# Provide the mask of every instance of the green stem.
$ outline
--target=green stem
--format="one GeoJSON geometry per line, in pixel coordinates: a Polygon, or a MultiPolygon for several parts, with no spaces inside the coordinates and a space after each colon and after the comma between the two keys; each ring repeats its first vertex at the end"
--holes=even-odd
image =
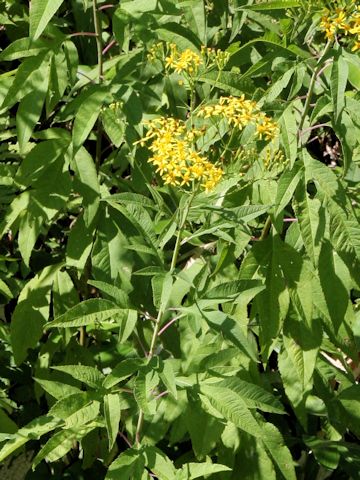
{"type": "Polygon", "coordinates": [[[299,127],[299,149],[301,149],[303,145],[302,144],[302,132],[303,128],[309,109],[316,81],[323,64],[325,58],[331,46],[331,41],[329,40],[326,45],[318,61],[314,70],[311,78],[308,92],[305,103],[303,112],[300,120],[299,127]]]}
{"type": "Polygon", "coordinates": [[[97,0],[93,0],[93,14],[94,24],[96,36],[97,54],[98,60],[98,83],[102,83],[101,82],[103,78],[103,63],[102,46],[103,48],[102,42],[102,38],[101,25],[99,17],[98,12],[97,0]]]}
{"type": "MultiPolygon", "coordinates": [[[[93,0],[93,16],[96,38],[97,51],[98,71],[98,75],[97,82],[98,84],[102,83],[103,79],[103,61],[102,48],[103,50],[102,37],[101,24],[98,11],[97,0],[93,0]]],[[[102,139],[102,125],[100,120],[98,118],[97,123],[97,138],[96,142],[95,163],[96,169],[98,173],[101,161],[102,139]]]]}
{"type": "MultiPolygon", "coordinates": [[[[181,241],[181,237],[182,231],[186,222],[189,210],[197,189],[192,192],[189,200],[186,205],[182,213],[180,218],[178,231],[169,272],[171,274],[175,269],[180,249],[181,241]]],[[[156,346],[156,342],[160,328],[161,323],[164,312],[164,308],[161,308],[158,313],[155,323],[154,329],[150,345],[150,349],[147,357],[149,362],[154,355],[155,350],[156,346]]],[[[144,419],[144,413],[142,409],[140,409],[136,430],[135,437],[135,441],[137,445],[140,445],[141,439],[141,432],[143,427],[144,419]]]]}
{"type": "Polygon", "coordinates": [[[268,234],[270,230],[271,224],[271,218],[269,215],[265,223],[259,239],[261,241],[267,238],[268,234]]]}

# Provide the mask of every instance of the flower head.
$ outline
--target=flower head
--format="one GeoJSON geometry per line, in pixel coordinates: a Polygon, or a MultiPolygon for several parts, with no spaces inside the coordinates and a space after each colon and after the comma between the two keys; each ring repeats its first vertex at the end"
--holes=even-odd
{"type": "Polygon", "coordinates": [[[271,140],[276,136],[278,129],[276,123],[271,120],[264,112],[260,111],[255,101],[247,100],[243,94],[241,97],[221,97],[219,102],[213,105],[206,105],[199,110],[198,115],[205,118],[214,117],[218,117],[226,119],[229,124],[241,130],[249,124],[254,124],[256,128],[256,133],[260,139],[271,140]]]}
{"type": "Polygon", "coordinates": [[[148,162],[156,166],[156,171],[161,177],[165,183],[174,186],[187,186],[196,182],[207,192],[214,188],[223,176],[223,172],[222,168],[215,165],[197,152],[193,147],[194,140],[203,133],[195,129],[188,130],[184,122],[180,120],[169,117],[161,117],[147,122],[148,130],[145,136],[138,143],[144,144],[151,140],[149,150],[153,153],[148,162]]]}

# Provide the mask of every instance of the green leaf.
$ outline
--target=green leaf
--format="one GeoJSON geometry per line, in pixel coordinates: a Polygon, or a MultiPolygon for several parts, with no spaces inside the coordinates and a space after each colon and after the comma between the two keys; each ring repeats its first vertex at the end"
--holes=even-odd
{"type": "Polygon", "coordinates": [[[39,438],[43,435],[55,429],[58,425],[59,421],[49,416],[41,416],[32,421],[24,427],[20,428],[17,433],[13,434],[9,440],[3,445],[0,451],[0,462],[2,462],[10,455],[14,452],[20,447],[27,443],[29,440],[33,440],[39,438]]]}
{"type": "Polygon", "coordinates": [[[103,385],[104,388],[109,389],[126,379],[138,371],[146,362],[146,360],[141,358],[130,358],[123,361],[116,365],[110,374],[105,378],[103,385]]]}
{"type": "Polygon", "coordinates": [[[17,70],[15,78],[13,82],[8,90],[2,105],[1,108],[9,108],[15,104],[31,92],[35,92],[39,88],[41,92],[45,76],[47,75],[49,64],[49,56],[46,51],[36,56],[27,59],[21,63],[17,70]]]}
{"type": "Polygon", "coordinates": [[[337,123],[340,114],[344,108],[345,104],[345,93],[348,77],[348,64],[342,55],[342,49],[340,49],[337,54],[332,65],[330,87],[332,97],[334,112],[334,119],[337,123]]]}
{"type": "Polygon", "coordinates": [[[285,410],[279,400],[270,393],[259,386],[255,384],[247,382],[235,377],[230,379],[226,379],[214,385],[217,386],[227,388],[238,394],[246,404],[249,409],[257,409],[271,413],[284,414],[285,410]]]}
{"type": "Polygon", "coordinates": [[[84,270],[93,246],[94,237],[96,229],[96,221],[87,226],[84,219],[92,215],[87,215],[87,208],[77,218],[69,233],[66,249],[66,264],[71,267],[75,267],[80,271],[84,270]]]}
{"type": "Polygon", "coordinates": [[[64,366],[53,366],[52,369],[63,372],[71,376],[77,380],[93,388],[97,389],[101,387],[103,382],[105,378],[103,374],[96,368],[88,366],[80,365],[66,365],[64,366]]]}
{"type": "Polygon", "coordinates": [[[50,395],[56,399],[59,400],[64,397],[80,392],[80,389],[74,386],[66,384],[62,382],[43,379],[38,378],[34,378],[37,383],[50,395]]]}
{"type": "Polygon", "coordinates": [[[231,95],[241,96],[242,94],[251,92],[253,88],[253,84],[250,78],[243,78],[236,73],[231,72],[227,71],[217,71],[213,70],[203,74],[199,76],[199,81],[208,84],[221,90],[231,95]]]}
{"type": "Polygon", "coordinates": [[[134,480],[140,478],[143,472],[145,465],[145,459],[143,454],[141,451],[133,449],[129,449],[120,454],[110,465],[107,473],[104,480],[134,480]]]}
{"type": "Polygon", "coordinates": [[[146,467],[152,471],[159,479],[166,480],[174,480],[176,476],[176,470],[172,462],[162,451],[157,448],[153,446],[146,446],[143,451],[144,451],[145,463],[146,467]]]}
{"type": "Polygon", "coordinates": [[[84,98],[77,111],[74,122],[73,131],[73,136],[74,154],[78,151],[85,141],[93,128],[100,113],[103,104],[108,92],[103,86],[95,85],[90,87],[85,98],[84,98]]]}
{"type": "Polygon", "coordinates": [[[239,297],[245,292],[252,298],[257,294],[264,289],[263,282],[259,280],[235,280],[233,281],[219,284],[207,291],[205,293],[201,298],[204,299],[217,299],[219,303],[223,303],[227,300],[237,302],[239,297]]]}
{"type": "Polygon", "coordinates": [[[170,273],[165,274],[158,274],[152,277],[151,281],[153,293],[153,302],[155,307],[160,311],[164,312],[170,298],[173,281],[170,273]]]}
{"type": "Polygon", "coordinates": [[[220,333],[228,340],[253,360],[257,363],[257,355],[252,344],[251,344],[243,330],[240,326],[235,320],[224,313],[219,311],[209,312],[201,311],[204,318],[214,330],[220,333]]]}
{"type": "Polygon", "coordinates": [[[239,428],[256,437],[261,438],[262,434],[262,431],[246,403],[239,394],[226,387],[219,386],[218,384],[214,385],[201,384],[200,389],[201,393],[205,395],[209,400],[212,406],[226,419],[232,422],[239,428]]]}
{"type": "Polygon", "coordinates": [[[60,266],[58,265],[51,265],[44,269],[26,284],[21,292],[12,317],[11,328],[11,341],[16,364],[20,364],[27,358],[27,350],[30,348],[35,348],[43,333],[43,327],[49,316],[50,306],[50,296],[52,283],[55,275],[60,266]]]}
{"type": "Polygon", "coordinates": [[[286,394],[291,402],[299,419],[305,428],[307,428],[307,419],[305,405],[306,397],[310,392],[313,386],[312,379],[318,353],[322,340],[322,330],[320,321],[313,319],[312,325],[308,326],[301,321],[289,317],[286,321],[284,327],[283,346],[278,357],[279,369],[284,386],[286,394]]]}
{"type": "Polygon", "coordinates": [[[0,53],[0,61],[10,61],[17,60],[22,58],[34,56],[49,49],[49,43],[39,38],[37,41],[33,41],[29,38],[25,37],[16,40],[11,43],[0,53]]]}
{"type": "Polygon", "coordinates": [[[120,310],[118,306],[108,300],[100,299],[90,299],[84,301],[67,311],[67,312],[56,319],[46,324],[46,328],[61,327],[59,328],[76,327],[83,326],[111,319],[115,319],[120,310]]]}
{"type": "Polygon", "coordinates": [[[154,371],[146,369],[143,369],[138,372],[135,382],[134,391],[133,391],[135,399],[140,409],[142,409],[145,414],[154,415],[156,411],[156,401],[154,392],[159,382],[159,375],[154,371]]]}
{"type": "Polygon", "coordinates": [[[278,182],[278,185],[275,203],[276,207],[274,214],[275,219],[275,223],[280,222],[281,226],[275,225],[281,234],[283,226],[282,217],[283,211],[288,204],[291,200],[298,184],[303,174],[300,163],[296,163],[291,170],[286,170],[281,176],[278,182]]]}
{"type": "Polygon", "coordinates": [[[74,181],[74,190],[80,193],[83,198],[84,214],[83,219],[84,217],[85,226],[89,227],[93,221],[97,213],[99,205],[100,188],[97,171],[94,162],[92,158],[85,148],[80,148],[75,155],[73,164],[76,174],[74,181]]]}
{"type": "Polygon", "coordinates": [[[53,16],[60,7],[64,0],[32,0],[30,10],[30,37],[34,40],[40,37],[40,36],[53,16]]]}
{"type": "Polygon", "coordinates": [[[227,466],[219,464],[203,463],[186,463],[181,467],[180,472],[176,475],[176,480],[194,480],[203,476],[208,475],[214,474],[220,472],[226,472],[232,470],[227,466]]]}
{"type": "Polygon", "coordinates": [[[296,216],[298,220],[301,234],[307,252],[315,267],[317,264],[319,255],[321,238],[323,238],[325,226],[325,213],[319,200],[315,198],[313,199],[309,197],[306,186],[303,181],[302,181],[297,189],[295,197],[296,201],[293,205],[294,207],[296,216]]]}
{"type": "Polygon", "coordinates": [[[95,428],[96,425],[78,429],[70,429],[62,430],[54,434],[41,449],[33,460],[32,468],[35,469],[38,464],[44,459],[48,462],[54,462],[64,457],[74,446],[80,440],[88,433],[95,428]]]}
{"type": "Polygon", "coordinates": [[[246,9],[263,11],[264,10],[279,10],[290,8],[299,7],[301,6],[301,2],[296,0],[282,0],[280,1],[269,1],[261,3],[258,3],[254,5],[248,5],[240,7],[240,9],[246,9]]]}
{"type": "Polygon", "coordinates": [[[173,368],[171,359],[167,359],[163,361],[160,359],[160,365],[158,371],[159,376],[162,381],[170,394],[176,399],[178,398],[177,394],[176,383],[176,379],[173,368]]]}
{"type": "Polygon", "coordinates": [[[281,254],[279,240],[277,236],[271,236],[261,243],[258,248],[254,247],[252,253],[256,255],[258,250],[266,249],[267,254],[264,260],[262,258],[259,263],[259,268],[264,270],[266,288],[256,297],[256,309],[259,313],[261,340],[262,349],[266,352],[272,341],[278,334],[288,311],[289,303],[289,295],[287,290],[283,273],[280,267],[281,254]]]}
{"type": "Polygon", "coordinates": [[[218,419],[208,413],[203,409],[200,401],[194,402],[195,401],[190,401],[187,409],[184,414],[184,418],[186,425],[186,427],[189,432],[193,450],[197,458],[201,459],[212,451],[218,441],[223,430],[224,426],[218,419]]]}
{"type": "Polygon", "coordinates": [[[119,396],[118,394],[106,394],[103,399],[104,403],[104,414],[106,427],[108,435],[109,447],[109,451],[111,450],[116,440],[117,435],[119,430],[119,425],[121,414],[121,406],[119,396]]]}
{"type": "Polygon", "coordinates": [[[129,296],[122,290],[116,286],[102,281],[90,280],[89,279],[88,284],[95,287],[99,290],[112,298],[116,303],[120,307],[126,309],[129,305],[129,296]]]}
{"type": "Polygon", "coordinates": [[[295,116],[294,109],[291,103],[284,111],[279,120],[280,132],[280,139],[285,151],[286,157],[290,162],[291,169],[296,161],[297,155],[298,131],[296,118],[295,116]]]}
{"type": "Polygon", "coordinates": [[[284,439],[278,429],[272,423],[268,422],[263,422],[261,426],[263,433],[263,438],[262,440],[266,448],[270,454],[275,464],[277,465],[283,476],[287,480],[296,480],[296,475],[294,466],[294,462],[292,458],[291,454],[288,448],[284,443],[284,439]]]}
{"type": "MultiPolygon", "coordinates": [[[[323,241],[319,257],[319,264],[318,266],[320,282],[325,299],[327,309],[329,313],[335,334],[344,320],[345,314],[348,308],[349,298],[346,288],[336,273],[334,265],[334,254],[336,255],[329,241],[323,241]]],[[[317,303],[316,307],[322,305],[317,303]]]]}
{"type": "Polygon", "coordinates": [[[157,257],[159,256],[157,249],[157,237],[154,230],[154,226],[150,216],[146,210],[140,205],[130,204],[127,206],[120,205],[108,200],[109,205],[120,212],[126,218],[127,218],[138,231],[157,257]]]}
{"type": "Polygon", "coordinates": [[[7,284],[6,284],[4,280],[0,279],[0,293],[9,299],[12,299],[13,297],[13,295],[7,284]]]}
{"type": "Polygon", "coordinates": [[[87,392],[81,392],[79,393],[75,393],[61,399],[53,405],[49,411],[49,415],[55,417],[64,421],[66,428],[72,428],[81,426],[97,418],[100,410],[100,402],[94,399],[93,395],[87,392]]]}

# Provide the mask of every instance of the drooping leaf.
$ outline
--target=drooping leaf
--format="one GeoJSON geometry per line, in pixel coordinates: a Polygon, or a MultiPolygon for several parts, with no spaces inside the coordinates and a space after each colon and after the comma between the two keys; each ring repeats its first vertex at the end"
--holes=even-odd
{"type": "Polygon", "coordinates": [[[60,7],[64,0],[32,0],[30,10],[30,37],[35,40],[40,37],[40,36],[53,16],[60,7]]]}
{"type": "Polygon", "coordinates": [[[46,328],[60,327],[61,328],[85,326],[94,323],[110,319],[114,319],[120,310],[118,306],[108,300],[100,299],[89,299],[75,306],[56,319],[46,324],[46,328]]]}
{"type": "Polygon", "coordinates": [[[119,425],[121,414],[121,406],[118,394],[106,394],[104,397],[104,414],[106,427],[108,435],[109,451],[111,450],[116,440],[117,435],[119,430],[119,425]]]}

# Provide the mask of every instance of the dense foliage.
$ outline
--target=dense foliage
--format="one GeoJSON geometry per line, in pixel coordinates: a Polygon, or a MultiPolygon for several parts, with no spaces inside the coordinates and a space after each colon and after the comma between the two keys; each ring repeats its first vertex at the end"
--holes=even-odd
{"type": "Polygon", "coordinates": [[[188,480],[207,477],[216,480],[360,478],[360,392],[359,377],[360,321],[360,228],[359,224],[360,136],[360,7],[356,1],[142,0],[0,0],[0,139],[0,298],[2,307],[0,330],[0,477],[5,479],[188,480]]]}

